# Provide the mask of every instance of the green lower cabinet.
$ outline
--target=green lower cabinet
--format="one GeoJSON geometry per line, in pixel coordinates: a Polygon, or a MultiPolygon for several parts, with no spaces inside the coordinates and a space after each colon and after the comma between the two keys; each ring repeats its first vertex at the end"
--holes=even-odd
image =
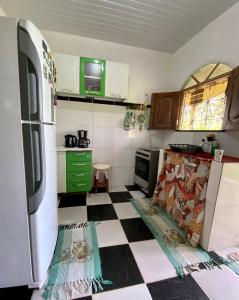
{"type": "Polygon", "coordinates": [[[66,191],[69,192],[88,192],[91,190],[92,186],[92,152],[90,151],[76,151],[72,152],[68,151],[70,152],[66,152],[66,191]]]}
{"type": "Polygon", "coordinates": [[[90,162],[90,164],[92,159],[92,155],[91,151],[84,151],[78,152],[74,151],[76,152],[67,152],[66,156],[66,160],[67,164],[69,162],[90,162]]]}
{"type": "Polygon", "coordinates": [[[91,190],[92,186],[92,184],[88,182],[84,182],[78,183],[67,182],[66,184],[67,192],[89,192],[91,190]]]}
{"type": "Polygon", "coordinates": [[[86,182],[90,182],[92,179],[92,172],[83,172],[79,173],[67,173],[67,177],[66,178],[67,182],[74,182],[72,183],[78,182],[82,182],[80,181],[86,182]]]}
{"type": "Polygon", "coordinates": [[[92,170],[92,163],[88,162],[69,162],[68,164],[67,162],[66,168],[66,172],[83,172],[81,171],[87,172],[91,172],[92,170]]]}

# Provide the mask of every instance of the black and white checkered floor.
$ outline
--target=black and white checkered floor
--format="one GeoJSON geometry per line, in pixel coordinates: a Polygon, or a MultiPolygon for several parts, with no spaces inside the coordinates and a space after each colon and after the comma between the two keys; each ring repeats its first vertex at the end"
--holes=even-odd
{"type": "MultiPolygon", "coordinates": [[[[128,199],[134,197],[144,197],[144,194],[133,186],[125,186],[127,187],[112,188],[110,193],[103,193],[84,195],[63,196],[59,204],[59,223],[79,222],[90,221],[101,221],[96,227],[102,266],[103,278],[111,280],[114,285],[104,286],[104,291],[100,293],[84,295],[80,300],[129,300],[133,299],[142,300],[162,300],[175,299],[202,300],[207,299],[220,300],[231,299],[229,300],[239,299],[239,276],[235,275],[231,270],[223,266],[221,270],[218,267],[211,271],[194,272],[183,279],[177,277],[173,267],[147,227],[137,213],[131,204],[128,199]]],[[[39,291],[34,291],[31,300],[38,300],[42,299],[39,295],[39,291]]],[[[31,299],[26,293],[25,298],[21,297],[21,299],[31,299]]],[[[27,292],[22,288],[22,292],[27,292]]]]}

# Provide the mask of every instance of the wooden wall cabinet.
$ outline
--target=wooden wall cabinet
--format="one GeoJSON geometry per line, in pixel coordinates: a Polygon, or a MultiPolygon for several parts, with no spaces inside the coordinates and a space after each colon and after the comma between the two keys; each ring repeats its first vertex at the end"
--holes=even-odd
{"type": "Polygon", "coordinates": [[[151,104],[150,127],[150,129],[171,130],[175,130],[177,125],[178,116],[179,108],[179,101],[181,93],[179,92],[169,92],[165,93],[152,93],[151,104]]]}
{"type": "Polygon", "coordinates": [[[228,83],[227,88],[225,93],[226,95],[226,106],[224,118],[224,122],[223,129],[228,130],[238,130],[239,128],[239,67],[236,67],[236,68],[232,70],[228,80],[228,83]]]}

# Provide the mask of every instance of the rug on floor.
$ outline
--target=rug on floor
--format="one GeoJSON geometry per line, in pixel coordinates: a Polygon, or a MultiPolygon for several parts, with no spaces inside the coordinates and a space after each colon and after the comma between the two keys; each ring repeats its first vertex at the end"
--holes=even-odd
{"type": "Polygon", "coordinates": [[[130,199],[133,205],[137,211],[151,231],[155,238],[158,242],[171,263],[174,267],[178,276],[182,277],[187,274],[195,271],[199,271],[203,268],[209,270],[213,269],[216,264],[206,251],[199,247],[195,248],[191,246],[187,239],[186,234],[183,230],[179,228],[175,221],[162,209],[157,205],[153,205],[149,199],[143,198],[145,199],[130,199]]]}
{"type": "Polygon", "coordinates": [[[102,284],[111,284],[111,282],[102,278],[101,264],[97,239],[96,235],[95,222],[86,222],[88,223],[75,224],[59,225],[58,230],[58,237],[56,246],[49,272],[48,279],[44,287],[43,298],[47,300],[50,299],[72,299],[75,292],[82,294],[86,294],[91,287],[96,292],[103,289],[102,284]]]}
{"type": "Polygon", "coordinates": [[[234,272],[238,275],[239,275],[239,248],[229,248],[225,249],[222,249],[215,252],[218,254],[221,261],[221,262],[227,266],[234,272]]]}

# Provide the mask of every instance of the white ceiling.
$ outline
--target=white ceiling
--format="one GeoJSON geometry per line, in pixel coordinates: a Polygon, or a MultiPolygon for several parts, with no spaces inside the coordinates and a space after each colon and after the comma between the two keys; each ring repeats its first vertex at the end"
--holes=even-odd
{"type": "Polygon", "coordinates": [[[20,17],[30,19],[41,29],[49,30],[94,38],[149,49],[172,53],[178,49],[187,41],[218,16],[239,0],[0,0],[0,4],[8,16],[20,17]]]}

